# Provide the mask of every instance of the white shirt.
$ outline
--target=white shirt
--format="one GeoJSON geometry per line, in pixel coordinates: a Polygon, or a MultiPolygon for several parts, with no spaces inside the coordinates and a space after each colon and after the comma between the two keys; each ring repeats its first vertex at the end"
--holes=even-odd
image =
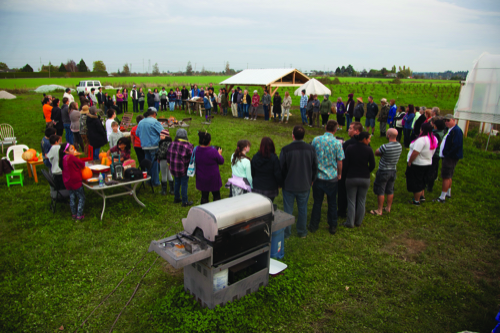
{"type": "Polygon", "coordinates": [[[49,160],[52,166],[51,171],[53,175],[61,175],[62,171],[59,166],[59,155],[60,145],[53,145],[49,151],[46,155],[46,156],[49,160]]]}
{"type": "Polygon", "coordinates": [[[113,131],[111,125],[114,120],[115,119],[107,119],[106,122],[106,126],[107,138],[109,142],[109,137],[110,135],[113,131]]]}
{"type": "Polygon", "coordinates": [[[409,160],[414,150],[420,153],[415,160],[411,163],[416,165],[423,166],[432,165],[432,157],[434,153],[435,149],[430,150],[430,139],[426,136],[424,137],[420,137],[412,143],[410,145],[410,150],[407,157],[407,163],[409,160]]]}
{"type": "Polygon", "coordinates": [[[70,94],[65,92],[63,96],[64,99],[65,97],[68,98],[69,102],[70,105],[73,101],[74,103],[74,97],[70,94]]]}
{"type": "Polygon", "coordinates": [[[441,143],[440,148],[439,156],[440,158],[444,158],[443,151],[447,137],[452,130],[456,125],[451,128],[449,128],[447,133],[444,137],[441,143]]]}
{"type": "Polygon", "coordinates": [[[98,104],[98,101],[94,93],[92,93],[91,92],[90,97],[94,103],[94,104],[98,104]]]}

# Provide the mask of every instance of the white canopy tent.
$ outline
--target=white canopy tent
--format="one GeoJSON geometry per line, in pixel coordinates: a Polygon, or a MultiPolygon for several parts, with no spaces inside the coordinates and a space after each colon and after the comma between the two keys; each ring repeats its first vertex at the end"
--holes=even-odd
{"type": "Polygon", "coordinates": [[[303,85],[297,89],[294,93],[295,96],[300,96],[302,90],[305,90],[305,94],[309,96],[309,95],[313,94],[318,95],[327,95],[325,94],[331,95],[331,90],[326,87],[326,86],[316,79],[312,78],[303,85]]]}
{"type": "MultiPolygon", "coordinates": [[[[454,110],[454,115],[459,121],[459,127],[464,128],[465,136],[468,130],[469,121],[475,121],[483,123],[479,130],[484,131],[485,124],[500,124],[500,55],[493,55],[485,52],[477,59],[473,63],[472,69],[468,74],[466,80],[463,84],[457,103],[454,110]]],[[[491,132],[491,125],[488,125],[485,132],[491,132]]]]}

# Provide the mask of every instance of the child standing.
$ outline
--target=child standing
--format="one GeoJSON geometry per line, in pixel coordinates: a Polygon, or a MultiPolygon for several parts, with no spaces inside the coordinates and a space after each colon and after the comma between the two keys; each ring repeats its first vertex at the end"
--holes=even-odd
{"type": "Polygon", "coordinates": [[[158,153],[158,157],[162,178],[161,182],[162,188],[161,194],[166,196],[167,186],[167,180],[171,188],[170,189],[169,193],[174,195],[174,184],[172,176],[169,169],[166,157],[168,149],[172,141],[168,130],[165,129],[160,132],[160,139],[158,153]]]}
{"type": "Polygon", "coordinates": [[[85,167],[85,163],[75,156],[79,154],[72,145],[66,144],[64,148],[59,150],[59,165],[62,170],[62,174],[64,185],[70,193],[70,206],[73,219],[80,221],[84,219],[83,213],[85,202],[85,195],[82,183],[82,171],[85,167]]]}
{"type": "Polygon", "coordinates": [[[212,115],[211,114],[211,106],[212,108],[211,102],[208,96],[206,94],[203,98],[204,105],[205,111],[205,116],[206,120],[208,120],[208,116],[212,115]]]}
{"type": "Polygon", "coordinates": [[[45,135],[41,142],[41,150],[43,159],[43,163],[44,163],[46,167],[50,169],[52,167],[51,163],[47,157],[46,155],[49,151],[51,148],[50,139],[49,139],[51,136],[56,134],[56,129],[52,127],[47,127],[45,130],[45,135]]]}
{"type": "Polygon", "coordinates": [[[232,178],[228,180],[231,184],[231,196],[237,196],[245,193],[250,192],[253,186],[253,181],[251,169],[251,160],[245,155],[250,151],[251,143],[247,140],[238,140],[237,147],[234,153],[231,157],[232,178]]]}
{"type": "Polygon", "coordinates": [[[133,126],[130,133],[131,139],[134,149],[136,153],[139,164],[144,160],[145,156],[141,146],[141,142],[139,137],[136,134],[137,127],[140,121],[144,119],[144,115],[140,115],[136,117],[136,119],[137,125],[133,126]]]}
{"type": "Polygon", "coordinates": [[[51,145],[50,151],[45,155],[49,160],[52,166],[51,171],[56,187],[56,189],[60,190],[65,189],[64,184],[62,177],[62,171],[59,165],[59,154],[60,146],[62,143],[62,138],[57,135],[52,135],[49,140],[51,145]]]}
{"type": "Polygon", "coordinates": [[[106,121],[106,127],[107,137],[108,141],[109,141],[111,133],[113,132],[112,127],[112,123],[116,117],[116,114],[114,109],[112,108],[108,108],[107,115],[108,119],[106,121]]]}
{"type": "Polygon", "coordinates": [[[114,147],[116,146],[119,139],[123,137],[123,133],[119,131],[118,124],[117,122],[113,121],[111,124],[112,132],[109,136],[109,140],[108,138],[110,148],[114,147]]]}

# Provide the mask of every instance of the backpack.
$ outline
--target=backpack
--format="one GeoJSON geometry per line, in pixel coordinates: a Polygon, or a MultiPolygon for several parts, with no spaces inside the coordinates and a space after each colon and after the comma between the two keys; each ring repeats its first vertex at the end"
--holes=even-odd
{"type": "Polygon", "coordinates": [[[127,169],[126,169],[124,174],[124,178],[130,180],[136,180],[141,179],[143,178],[143,174],[141,170],[136,168],[129,168],[127,169]]]}

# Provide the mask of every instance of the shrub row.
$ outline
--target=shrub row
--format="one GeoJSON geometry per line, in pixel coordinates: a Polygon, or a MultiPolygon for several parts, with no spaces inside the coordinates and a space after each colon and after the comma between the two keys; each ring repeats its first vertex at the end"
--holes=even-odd
{"type": "MultiPolygon", "coordinates": [[[[68,78],[72,77],[77,78],[100,77],[107,77],[109,73],[105,72],[51,72],[50,75],[51,78],[68,78]]],[[[15,72],[13,73],[0,73],[0,78],[6,78],[4,79],[15,78],[49,78],[49,72],[15,72]]]]}

